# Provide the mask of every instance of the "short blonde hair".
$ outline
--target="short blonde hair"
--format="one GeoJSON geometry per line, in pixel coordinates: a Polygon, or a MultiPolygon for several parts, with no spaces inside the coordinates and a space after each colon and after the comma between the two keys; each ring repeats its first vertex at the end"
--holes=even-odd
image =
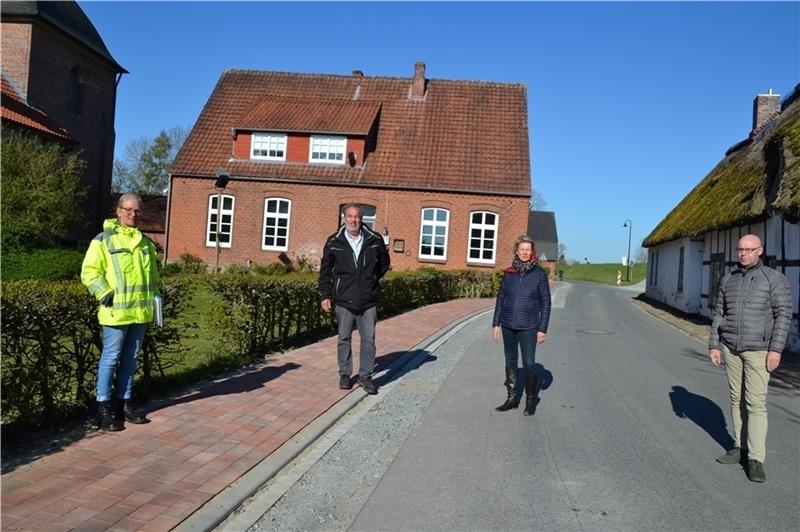
{"type": "Polygon", "coordinates": [[[514,254],[518,251],[519,246],[523,243],[530,243],[532,251],[535,252],[535,242],[529,236],[525,235],[520,235],[516,240],[514,244],[514,254]]]}
{"type": "Polygon", "coordinates": [[[125,201],[132,199],[134,199],[138,202],[140,209],[142,205],[142,200],[140,196],[134,193],[126,193],[121,196],[118,201],[117,206],[118,209],[122,207],[125,201]]]}

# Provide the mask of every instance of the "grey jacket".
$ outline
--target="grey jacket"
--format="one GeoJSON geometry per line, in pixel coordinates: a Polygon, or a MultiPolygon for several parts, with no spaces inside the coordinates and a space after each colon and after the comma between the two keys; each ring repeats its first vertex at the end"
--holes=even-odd
{"type": "Polygon", "coordinates": [[[792,299],[788,280],[783,274],[765,266],[760,262],[747,270],[739,265],[721,279],[714,311],[708,348],[720,348],[720,341],[733,351],[760,350],[782,352],[786,344],[792,318],[792,299]]]}

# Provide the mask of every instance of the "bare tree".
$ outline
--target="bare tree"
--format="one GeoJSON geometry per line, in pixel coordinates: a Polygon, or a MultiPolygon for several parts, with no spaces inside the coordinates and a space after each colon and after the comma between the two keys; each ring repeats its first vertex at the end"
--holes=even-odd
{"type": "Polygon", "coordinates": [[[168,172],[169,168],[189,133],[189,128],[174,127],[163,131],[154,139],[142,137],[130,141],[125,150],[123,157],[114,161],[114,168],[112,182],[112,189],[117,192],[133,192],[143,194],[163,194],[168,186],[168,172]]]}
{"type": "Polygon", "coordinates": [[[537,190],[533,190],[529,204],[529,209],[532,211],[542,211],[547,209],[547,205],[546,201],[541,193],[537,190]]]}

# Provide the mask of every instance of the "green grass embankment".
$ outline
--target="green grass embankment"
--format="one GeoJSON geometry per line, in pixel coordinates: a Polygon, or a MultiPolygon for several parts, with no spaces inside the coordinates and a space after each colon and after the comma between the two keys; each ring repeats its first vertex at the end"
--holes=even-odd
{"type": "Polygon", "coordinates": [[[626,282],[627,268],[613,263],[611,264],[580,264],[559,266],[559,269],[563,271],[563,280],[568,281],[584,281],[615,285],[617,280],[617,273],[622,272],[622,281],[621,285],[628,285],[635,284],[643,280],[646,274],[646,264],[636,264],[632,266],[630,270],[631,280],[626,282]]]}

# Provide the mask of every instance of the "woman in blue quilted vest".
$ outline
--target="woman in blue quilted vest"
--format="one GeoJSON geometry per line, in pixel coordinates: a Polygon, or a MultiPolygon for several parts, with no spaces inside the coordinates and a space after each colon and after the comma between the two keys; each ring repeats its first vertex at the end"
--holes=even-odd
{"type": "Polygon", "coordinates": [[[534,242],[530,237],[523,235],[515,241],[512,265],[505,270],[496,303],[493,321],[493,340],[498,341],[502,335],[505,357],[505,384],[507,392],[507,401],[494,409],[501,412],[517,408],[519,404],[519,397],[516,390],[518,367],[518,359],[521,355],[525,377],[526,406],[524,412],[526,416],[534,415],[538,401],[538,392],[539,386],[535,360],[536,346],[546,340],[551,304],[548,276],[546,270],[539,265],[534,242]]]}

